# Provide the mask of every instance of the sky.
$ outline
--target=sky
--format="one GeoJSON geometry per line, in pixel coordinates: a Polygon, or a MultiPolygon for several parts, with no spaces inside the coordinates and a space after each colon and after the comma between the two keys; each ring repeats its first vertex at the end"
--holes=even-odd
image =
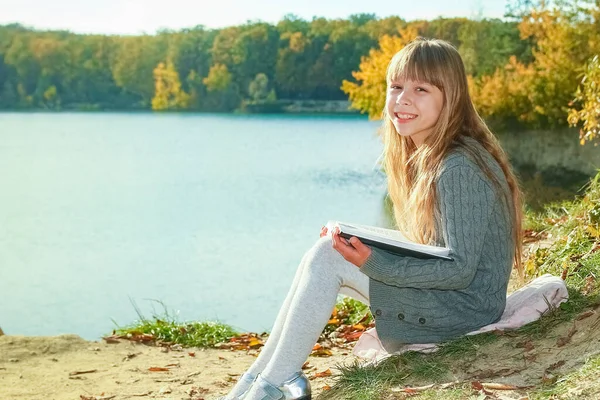
{"type": "Polygon", "coordinates": [[[0,25],[12,23],[17,23],[38,29],[61,29],[79,33],[128,34],[154,33],[160,29],[178,30],[202,25],[208,28],[220,28],[258,20],[275,24],[287,14],[292,14],[309,21],[315,16],[331,19],[346,18],[350,15],[361,13],[372,13],[380,17],[399,16],[407,20],[462,16],[472,18],[480,17],[501,18],[505,10],[506,0],[378,0],[374,1],[362,0],[297,0],[293,1],[267,0],[92,0],[0,0],[0,25]]]}

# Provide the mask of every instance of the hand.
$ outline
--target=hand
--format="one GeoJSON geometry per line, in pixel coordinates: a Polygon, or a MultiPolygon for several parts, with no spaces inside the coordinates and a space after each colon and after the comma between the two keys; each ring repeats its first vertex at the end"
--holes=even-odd
{"type": "Polygon", "coordinates": [[[326,226],[323,226],[321,229],[320,236],[321,238],[327,235],[328,229],[326,226]]]}
{"type": "Polygon", "coordinates": [[[371,254],[371,250],[368,246],[364,244],[356,237],[352,237],[348,240],[340,236],[339,228],[334,228],[332,235],[332,242],[333,248],[337,250],[345,259],[360,268],[364,264],[371,254]]]}

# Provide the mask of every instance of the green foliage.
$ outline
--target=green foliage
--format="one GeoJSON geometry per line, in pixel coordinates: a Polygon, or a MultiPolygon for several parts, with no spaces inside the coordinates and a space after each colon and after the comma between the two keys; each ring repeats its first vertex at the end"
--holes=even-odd
{"type": "Polygon", "coordinates": [[[130,335],[151,334],[156,341],[174,344],[179,344],[186,347],[213,347],[219,343],[225,342],[238,334],[234,329],[227,325],[215,322],[181,322],[167,310],[166,306],[161,302],[156,302],[164,308],[160,314],[154,313],[150,318],[146,318],[141,312],[135,303],[132,303],[138,316],[139,320],[128,326],[118,328],[113,332],[118,335],[130,335]]]}
{"type": "Polygon", "coordinates": [[[524,261],[524,267],[526,276],[531,278],[548,273],[558,276],[563,276],[568,286],[574,290],[589,296],[600,296],[600,286],[595,282],[599,275],[600,255],[600,174],[599,172],[589,183],[583,196],[573,201],[552,205],[547,208],[543,217],[533,217],[535,221],[533,225],[548,238],[549,245],[537,247],[524,261]]]}
{"type": "Polygon", "coordinates": [[[318,18],[308,21],[289,14],[275,25],[260,22],[214,30],[198,27],[177,31],[161,31],[154,35],[125,36],[78,35],[67,32],[37,31],[17,25],[0,26],[0,108],[103,109],[137,109],[231,111],[258,99],[249,92],[252,83],[260,73],[268,79],[268,90],[258,95],[259,101],[273,102],[273,99],[315,101],[346,100],[346,94],[339,88],[343,81],[354,82],[352,72],[384,35],[395,36],[401,30],[412,29],[423,35],[440,37],[484,53],[476,55],[486,71],[504,62],[503,55],[521,47],[515,23],[475,21],[460,18],[419,21],[410,24],[398,17],[380,19],[370,14],[356,14],[345,20],[318,18]],[[461,40],[459,33],[465,24],[470,24],[482,39],[475,44],[466,33],[461,40]],[[161,62],[166,63],[156,71],[161,62]]]}
{"type": "Polygon", "coordinates": [[[338,301],[332,314],[332,318],[324,329],[323,333],[327,334],[336,330],[341,325],[354,325],[360,323],[366,326],[373,322],[373,318],[367,305],[359,301],[349,297],[344,297],[339,301],[338,301]]]}
{"type": "Polygon", "coordinates": [[[255,78],[250,84],[248,89],[248,93],[253,101],[258,101],[265,100],[269,95],[269,81],[267,76],[262,73],[258,73],[255,78]]]}

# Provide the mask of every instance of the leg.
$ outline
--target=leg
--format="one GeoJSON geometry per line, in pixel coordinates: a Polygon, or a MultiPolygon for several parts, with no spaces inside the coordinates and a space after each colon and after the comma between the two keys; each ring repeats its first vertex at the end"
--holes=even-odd
{"type": "MultiPolygon", "coordinates": [[[[262,378],[276,386],[281,384],[301,369],[328,320],[332,310],[335,305],[338,294],[343,287],[343,292],[353,294],[362,301],[368,301],[368,289],[369,279],[355,266],[344,259],[331,245],[331,240],[328,236],[320,239],[309,251],[304,258],[304,264],[297,285],[295,293],[291,299],[285,320],[281,329],[277,344],[267,364],[261,374],[262,378]]],[[[246,399],[262,398],[261,390],[257,385],[253,385],[246,399]]]]}
{"type": "Polygon", "coordinates": [[[251,366],[244,374],[224,399],[234,399],[240,396],[247,391],[256,376],[261,373],[267,364],[276,348],[282,330],[287,316],[290,305],[295,294],[309,254],[308,251],[303,257],[298,267],[290,289],[280,309],[268,339],[255,361],[251,366]]]}

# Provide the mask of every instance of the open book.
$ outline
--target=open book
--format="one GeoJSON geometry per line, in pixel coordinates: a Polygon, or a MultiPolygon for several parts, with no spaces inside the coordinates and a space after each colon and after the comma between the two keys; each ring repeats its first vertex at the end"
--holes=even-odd
{"type": "Polygon", "coordinates": [[[358,238],[363,243],[367,245],[374,246],[392,253],[419,258],[437,258],[447,260],[453,260],[449,255],[451,251],[447,248],[420,244],[411,241],[404,237],[399,231],[395,230],[363,225],[347,223],[336,221],[329,221],[326,226],[329,234],[335,226],[340,228],[340,236],[348,239],[354,236],[358,238]]]}

